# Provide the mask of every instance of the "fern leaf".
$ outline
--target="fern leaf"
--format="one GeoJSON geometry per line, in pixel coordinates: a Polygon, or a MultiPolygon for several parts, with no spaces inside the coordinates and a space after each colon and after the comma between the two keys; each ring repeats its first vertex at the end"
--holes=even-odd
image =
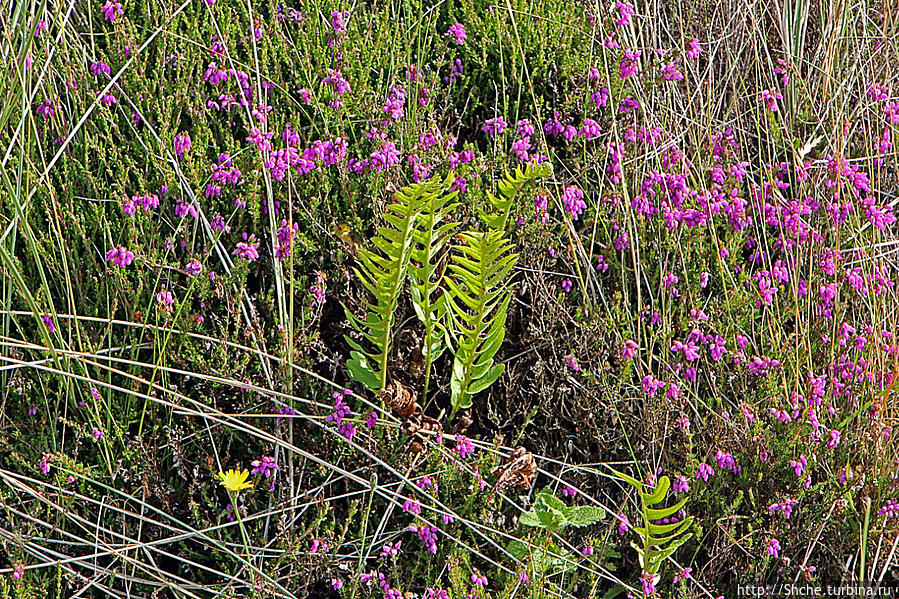
{"type": "Polygon", "coordinates": [[[536,179],[549,177],[552,173],[550,164],[545,162],[540,164],[528,163],[524,169],[517,167],[514,176],[507,173],[503,180],[498,183],[499,198],[488,192],[487,197],[492,209],[491,213],[483,209],[478,212],[482,220],[492,229],[505,231],[512,206],[516,196],[527,183],[536,179]]]}
{"type": "Polygon", "coordinates": [[[642,569],[651,575],[656,573],[664,561],[693,535],[688,531],[693,521],[692,515],[679,522],[668,524],[655,524],[654,521],[671,517],[683,508],[688,498],[684,498],[675,504],[666,508],[652,508],[648,506],[662,504],[667,497],[670,489],[670,479],[666,476],[659,477],[655,487],[649,493],[645,484],[627,475],[613,470],[615,476],[633,486],[637,491],[640,501],[642,525],[633,529],[641,538],[642,544],[631,543],[637,552],[642,569]]]}
{"type": "MultiPolygon", "coordinates": [[[[677,513],[685,504],[687,499],[683,498],[682,500],[673,506],[662,509],[647,508],[646,511],[648,518],[653,521],[668,518],[677,513]]],[[[646,505],[649,505],[648,501],[646,505]]]]}
{"type": "Polygon", "coordinates": [[[430,198],[433,189],[428,182],[404,188],[396,193],[391,204],[387,206],[382,216],[386,225],[378,228],[372,242],[372,248],[361,248],[358,255],[359,263],[354,271],[359,281],[373,297],[373,301],[366,304],[364,319],[354,316],[346,306],[345,311],[351,326],[361,334],[375,349],[367,350],[358,343],[346,337],[353,350],[346,366],[351,378],[376,391],[384,387],[387,381],[387,364],[396,309],[406,278],[414,241],[415,224],[423,203],[430,198]]]}
{"type": "Polygon", "coordinates": [[[434,177],[426,183],[427,191],[415,224],[413,235],[414,242],[409,270],[412,301],[415,312],[425,329],[422,351],[425,362],[425,379],[423,397],[427,396],[432,363],[442,355],[447,346],[447,331],[445,323],[447,309],[446,296],[439,293],[443,277],[440,261],[448,239],[459,223],[450,221],[449,216],[457,208],[458,203],[447,203],[455,197],[457,192],[445,194],[454,179],[450,174],[446,179],[434,177]]]}
{"type": "Polygon", "coordinates": [[[670,487],[670,480],[667,476],[663,476],[658,480],[652,493],[645,496],[644,500],[645,506],[654,505],[664,500],[670,487]]]}
{"type": "Polygon", "coordinates": [[[493,359],[505,336],[505,322],[513,288],[508,276],[518,256],[511,252],[512,246],[500,230],[485,232],[467,232],[460,235],[462,243],[457,248],[448,267],[452,274],[447,280],[449,309],[447,313],[451,322],[455,356],[451,381],[452,409],[451,419],[460,409],[471,406],[471,396],[493,383],[503,371],[502,365],[493,365],[493,359]]]}

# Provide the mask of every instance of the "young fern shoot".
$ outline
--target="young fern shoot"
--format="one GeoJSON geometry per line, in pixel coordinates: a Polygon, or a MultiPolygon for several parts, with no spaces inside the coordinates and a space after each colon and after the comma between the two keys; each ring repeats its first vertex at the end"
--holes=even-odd
{"type": "Polygon", "coordinates": [[[445,181],[437,177],[430,180],[438,185],[438,192],[429,195],[416,220],[412,258],[409,269],[411,296],[413,307],[425,330],[422,353],[425,360],[423,398],[427,398],[432,363],[442,355],[448,344],[448,333],[445,323],[447,309],[446,294],[439,291],[443,279],[445,267],[441,262],[448,241],[459,223],[450,221],[449,216],[458,207],[459,203],[448,203],[456,196],[457,192],[444,195],[454,179],[451,174],[445,181]]]}
{"type": "Polygon", "coordinates": [[[461,243],[457,246],[449,267],[453,274],[446,280],[450,291],[447,297],[455,355],[451,380],[451,420],[458,411],[471,406],[471,397],[495,382],[504,370],[504,364],[494,364],[493,359],[504,339],[508,307],[512,297],[514,284],[509,274],[517,259],[517,254],[512,253],[512,245],[502,231],[491,230],[486,232],[469,231],[460,234],[461,243]]]}
{"type": "Polygon", "coordinates": [[[652,507],[664,503],[671,485],[669,477],[660,476],[655,487],[647,490],[647,486],[634,478],[613,469],[613,475],[634,487],[639,497],[642,526],[632,528],[640,536],[641,544],[631,542],[631,546],[637,551],[640,564],[646,574],[653,576],[657,573],[663,561],[673,554],[677,549],[691,537],[692,533],[688,532],[693,520],[692,515],[677,522],[658,525],[656,522],[673,516],[682,509],[687,500],[686,496],[674,505],[666,508],[652,507]]]}

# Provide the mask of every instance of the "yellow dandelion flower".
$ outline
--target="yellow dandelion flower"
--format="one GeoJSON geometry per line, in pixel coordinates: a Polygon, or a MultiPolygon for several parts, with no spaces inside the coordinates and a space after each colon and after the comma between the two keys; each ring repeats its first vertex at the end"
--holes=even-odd
{"type": "Polygon", "coordinates": [[[246,480],[249,476],[249,472],[245,470],[240,471],[232,469],[225,472],[219,472],[218,476],[221,480],[220,484],[226,488],[229,492],[233,492],[235,493],[252,487],[253,483],[246,480]]]}

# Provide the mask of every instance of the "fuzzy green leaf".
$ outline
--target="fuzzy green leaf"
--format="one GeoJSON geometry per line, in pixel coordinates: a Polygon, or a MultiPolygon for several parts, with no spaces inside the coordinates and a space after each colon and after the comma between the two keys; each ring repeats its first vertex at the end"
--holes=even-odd
{"type": "Polygon", "coordinates": [[[565,517],[568,525],[576,527],[583,527],[590,526],[604,519],[605,514],[603,510],[594,506],[573,506],[565,508],[565,517]]]}

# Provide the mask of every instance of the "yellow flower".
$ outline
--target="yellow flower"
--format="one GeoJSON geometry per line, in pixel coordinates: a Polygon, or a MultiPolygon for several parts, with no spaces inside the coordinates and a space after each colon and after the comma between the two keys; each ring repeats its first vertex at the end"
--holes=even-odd
{"type": "Polygon", "coordinates": [[[233,492],[235,493],[245,489],[251,488],[253,483],[248,481],[249,472],[245,470],[240,471],[232,469],[225,472],[219,472],[218,476],[221,480],[220,484],[226,488],[229,492],[233,492]]]}

